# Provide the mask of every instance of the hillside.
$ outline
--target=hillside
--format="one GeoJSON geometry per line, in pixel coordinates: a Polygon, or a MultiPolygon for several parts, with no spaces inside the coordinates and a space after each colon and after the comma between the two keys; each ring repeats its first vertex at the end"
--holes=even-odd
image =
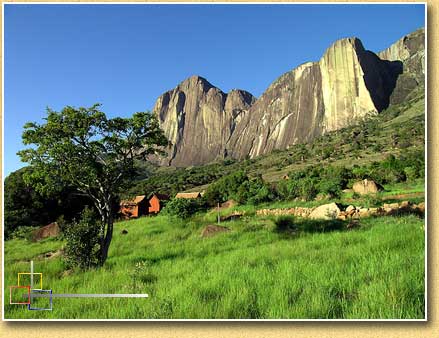
{"type": "Polygon", "coordinates": [[[315,139],[309,143],[294,145],[285,150],[276,150],[269,154],[260,156],[254,159],[248,159],[240,161],[232,160],[222,160],[206,165],[183,168],[165,167],[148,168],[141,176],[150,177],[133,183],[129,189],[121,195],[125,197],[152,191],[156,191],[173,195],[179,191],[188,191],[205,190],[209,184],[226,175],[238,170],[243,170],[253,177],[261,175],[266,182],[277,182],[290,172],[318,164],[323,166],[328,165],[352,167],[354,165],[361,165],[384,159],[389,154],[399,155],[408,151],[418,151],[423,152],[425,140],[425,108],[424,87],[417,87],[404,103],[394,104],[377,116],[367,119],[356,125],[328,133],[315,139]]]}
{"type": "Polygon", "coordinates": [[[420,29],[403,37],[387,49],[377,54],[365,49],[360,39],[353,37],[338,40],[329,47],[318,62],[307,62],[277,78],[258,99],[247,91],[238,89],[225,93],[200,76],[192,76],[158,98],[153,109],[167,137],[173,143],[166,159],[158,160],[162,165],[183,166],[199,165],[222,159],[237,159],[252,158],[288,148],[296,144],[307,143],[326,133],[356,124],[365,118],[375,116],[392,104],[403,103],[412,91],[424,86],[424,30],[420,29]]]}

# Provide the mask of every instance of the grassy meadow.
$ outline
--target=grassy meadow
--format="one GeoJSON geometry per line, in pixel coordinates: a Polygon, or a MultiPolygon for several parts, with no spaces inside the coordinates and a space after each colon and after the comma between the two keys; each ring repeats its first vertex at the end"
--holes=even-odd
{"type": "MultiPolygon", "coordinates": [[[[148,299],[53,298],[53,311],[30,311],[23,305],[9,305],[9,289],[4,293],[6,318],[48,319],[53,318],[80,319],[108,318],[121,319],[179,319],[184,318],[229,319],[318,319],[323,318],[352,319],[421,319],[425,317],[424,278],[424,220],[414,215],[391,216],[361,219],[358,227],[348,230],[345,223],[323,224],[328,221],[308,221],[305,231],[275,232],[276,217],[255,217],[254,207],[242,206],[235,209],[247,210],[246,217],[222,224],[232,230],[204,239],[199,235],[206,224],[214,224],[217,216],[215,211],[196,215],[185,221],[165,216],[148,217],[116,223],[108,260],[102,268],[85,272],[65,270],[61,256],[45,257],[45,253],[58,251],[64,244],[62,240],[48,239],[35,243],[16,238],[5,242],[5,286],[16,285],[17,272],[30,271],[29,261],[34,260],[34,272],[43,272],[43,289],[52,289],[54,293],[149,293],[148,299]],[[128,234],[120,234],[124,228],[128,234]]],[[[305,220],[295,219],[298,225],[305,220]]]]}

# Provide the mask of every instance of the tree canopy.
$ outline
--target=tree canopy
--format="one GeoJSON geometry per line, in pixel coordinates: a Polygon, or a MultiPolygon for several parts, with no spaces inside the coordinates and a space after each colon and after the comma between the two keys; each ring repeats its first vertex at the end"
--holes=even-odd
{"type": "Polygon", "coordinates": [[[113,230],[112,202],[115,195],[122,186],[124,182],[135,174],[135,163],[137,159],[147,160],[152,154],[164,154],[164,149],[169,143],[159,126],[157,119],[149,112],[139,112],[128,118],[107,118],[104,112],[100,111],[100,105],[96,104],[89,108],[67,106],[59,112],[47,108],[47,116],[44,123],[40,124],[33,122],[25,124],[22,137],[24,144],[31,146],[18,153],[22,160],[28,163],[34,168],[24,178],[41,194],[49,195],[61,187],[67,185],[74,187],[92,200],[101,217],[103,227],[100,232],[101,242],[101,265],[106,260],[113,230]]]}

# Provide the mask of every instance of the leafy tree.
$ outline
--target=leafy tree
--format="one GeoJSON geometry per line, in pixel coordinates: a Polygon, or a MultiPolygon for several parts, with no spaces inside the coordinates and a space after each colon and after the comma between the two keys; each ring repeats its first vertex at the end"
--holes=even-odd
{"type": "Polygon", "coordinates": [[[114,118],[110,119],[99,109],[100,105],[96,104],[89,108],[75,108],[68,105],[59,112],[48,109],[44,124],[26,123],[22,137],[24,144],[32,146],[18,153],[22,160],[31,164],[35,170],[24,177],[40,193],[49,195],[55,191],[61,186],[72,186],[92,200],[100,216],[103,227],[99,235],[100,255],[99,263],[102,265],[106,260],[113,233],[113,211],[112,205],[117,192],[128,178],[133,177],[136,173],[135,160],[140,159],[147,160],[151,154],[163,154],[162,147],[167,146],[168,142],[153,115],[145,112],[136,113],[130,118],[114,118]]]}
{"type": "Polygon", "coordinates": [[[47,223],[50,218],[49,211],[55,209],[56,203],[52,200],[46,200],[31,187],[24,182],[23,175],[31,168],[22,168],[6,177],[4,184],[4,222],[5,238],[8,240],[13,232],[20,227],[27,226],[35,226],[47,223]],[[49,206],[53,208],[46,208],[49,206]]]}

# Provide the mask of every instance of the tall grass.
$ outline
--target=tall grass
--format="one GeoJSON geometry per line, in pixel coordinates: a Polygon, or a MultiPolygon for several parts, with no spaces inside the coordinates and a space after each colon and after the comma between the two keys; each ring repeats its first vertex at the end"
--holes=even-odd
{"type": "Polygon", "coordinates": [[[77,271],[66,271],[60,258],[42,258],[41,254],[61,247],[63,243],[52,240],[31,244],[19,240],[7,241],[5,249],[5,318],[242,318],[424,318],[424,239],[423,220],[414,216],[372,218],[361,220],[360,228],[348,231],[344,229],[321,233],[303,232],[294,237],[275,232],[274,218],[249,216],[226,224],[232,231],[209,238],[200,238],[201,228],[216,219],[213,214],[199,215],[187,222],[160,216],[117,223],[108,261],[103,268],[83,272],[77,271]],[[43,272],[43,288],[52,288],[54,293],[149,293],[149,299],[54,298],[52,311],[30,311],[19,305],[9,305],[9,285],[16,285],[16,273],[29,270],[30,259],[35,260],[35,272],[43,272]],[[121,229],[126,229],[129,234],[121,235],[121,229]]]}

